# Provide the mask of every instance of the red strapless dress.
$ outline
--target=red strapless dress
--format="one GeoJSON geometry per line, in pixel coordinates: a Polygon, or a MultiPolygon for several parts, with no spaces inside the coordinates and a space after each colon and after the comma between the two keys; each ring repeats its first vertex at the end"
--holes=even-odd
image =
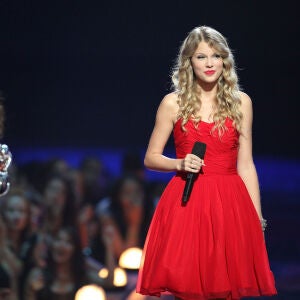
{"type": "Polygon", "coordinates": [[[137,284],[137,292],[146,295],[159,296],[163,293],[170,293],[177,297],[184,299],[211,299],[215,298],[236,299],[249,296],[272,295],[276,294],[273,274],[270,269],[265,242],[259,218],[243,181],[237,173],[238,133],[232,125],[232,120],[227,118],[225,122],[227,129],[220,139],[216,131],[211,133],[213,124],[201,121],[196,128],[191,120],[186,125],[187,132],[182,131],[180,119],[175,125],[173,131],[177,157],[182,158],[190,152],[196,140],[207,144],[204,162],[203,173],[196,178],[187,206],[182,206],[181,198],[185,184],[185,174],[179,173],[172,178],[163,193],[155,211],[147,236],[137,284]]]}

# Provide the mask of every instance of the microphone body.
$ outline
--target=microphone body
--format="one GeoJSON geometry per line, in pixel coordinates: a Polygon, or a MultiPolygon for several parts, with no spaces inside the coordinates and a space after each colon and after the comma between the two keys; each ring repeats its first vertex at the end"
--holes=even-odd
{"type": "MultiPolygon", "coordinates": [[[[183,193],[182,200],[183,204],[186,204],[189,198],[193,185],[195,179],[198,174],[199,173],[188,173],[187,175],[185,187],[183,193]]],[[[204,156],[206,149],[206,144],[201,142],[195,142],[191,153],[197,156],[202,159],[204,158],[204,156]]]]}

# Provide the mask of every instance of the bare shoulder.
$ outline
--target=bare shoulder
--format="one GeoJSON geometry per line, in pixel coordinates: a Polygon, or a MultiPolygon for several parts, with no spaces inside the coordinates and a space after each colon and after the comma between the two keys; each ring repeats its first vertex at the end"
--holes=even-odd
{"type": "Polygon", "coordinates": [[[244,116],[245,118],[247,115],[251,116],[252,114],[252,101],[248,94],[244,93],[245,92],[240,92],[241,105],[240,109],[242,113],[244,116]]]}
{"type": "Polygon", "coordinates": [[[177,94],[173,93],[169,93],[171,94],[167,94],[162,100],[159,106],[157,114],[158,118],[160,116],[164,119],[168,119],[173,121],[171,122],[175,122],[176,121],[179,108],[179,106],[177,102],[178,98],[177,94]]]}
{"type": "Polygon", "coordinates": [[[170,93],[166,95],[165,95],[161,102],[161,104],[169,109],[176,110],[178,110],[178,105],[177,100],[178,102],[178,97],[176,93],[172,92],[174,93],[170,93]]]}
{"type": "Polygon", "coordinates": [[[244,92],[241,91],[239,92],[240,94],[241,105],[245,107],[250,106],[252,106],[252,101],[249,95],[244,92]]]}
{"type": "Polygon", "coordinates": [[[240,96],[241,103],[240,110],[243,116],[242,123],[242,131],[244,135],[250,132],[251,132],[252,125],[253,119],[253,114],[252,101],[250,97],[245,93],[244,92],[240,92],[240,96]]]}

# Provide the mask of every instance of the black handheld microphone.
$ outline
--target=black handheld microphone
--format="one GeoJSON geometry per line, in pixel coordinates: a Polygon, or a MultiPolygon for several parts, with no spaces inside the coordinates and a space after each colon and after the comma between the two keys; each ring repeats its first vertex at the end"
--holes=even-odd
{"type": "MultiPolygon", "coordinates": [[[[183,193],[182,201],[185,205],[186,204],[189,198],[193,185],[195,178],[198,174],[199,173],[188,173],[187,175],[185,187],[183,193]]],[[[206,149],[206,144],[201,142],[195,142],[191,153],[197,156],[202,159],[204,158],[204,156],[206,149]]]]}

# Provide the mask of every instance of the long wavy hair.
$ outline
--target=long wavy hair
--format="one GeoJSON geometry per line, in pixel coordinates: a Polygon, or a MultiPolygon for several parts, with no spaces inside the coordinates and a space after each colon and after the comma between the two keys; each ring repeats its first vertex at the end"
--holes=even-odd
{"type": "Polygon", "coordinates": [[[193,29],[188,35],[182,44],[178,55],[176,64],[173,70],[172,77],[174,90],[178,96],[178,101],[179,109],[178,118],[182,118],[182,130],[186,131],[185,125],[191,117],[197,125],[201,119],[199,113],[201,106],[201,95],[191,63],[191,59],[201,41],[208,43],[222,58],[223,62],[223,71],[217,82],[217,86],[216,105],[213,116],[214,126],[211,131],[217,129],[220,137],[226,128],[225,121],[227,117],[233,120],[234,127],[240,132],[241,126],[242,114],[239,109],[241,103],[239,89],[237,74],[235,68],[235,64],[233,55],[224,36],[213,28],[205,26],[201,26],[193,29]]]}
{"type": "MultiPolygon", "coordinates": [[[[59,232],[63,232],[67,234],[73,247],[74,247],[74,251],[70,259],[70,263],[71,273],[73,277],[74,291],[73,289],[74,294],[79,288],[88,283],[88,279],[86,267],[83,255],[81,249],[81,244],[79,236],[79,233],[77,229],[71,226],[62,226],[56,234],[56,238],[58,236],[59,232]]],[[[48,250],[47,262],[47,266],[44,270],[45,279],[46,283],[44,288],[39,291],[39,295],[46,297],[47,296],[51,295],[51,287],[54,281],[57,277],[57,264],[53,257],[51,244],[48,250]]]]}
{"type": "MultiPolygon", "coordinates": [[[[21,231],[20,233],[20,237],[19,241],[20,245],[19,245],[21,248],[23,241],[24,243],[27,238],[29,238],[31,232],[30,223],[31,214],[30,211],[30,204],[29,200],[23,190],[19,187],[14,186],[9,192],[8,194],[3,197],[1,205],[1,210],[0,212],[4,218],[5,221],[7,221],[6,213],[9,209],[9,203],[12,198],[16,197],[20,200],[25,204],[26,222],[25,226],[24,227],[21,231]]],[[[17,249],[18,251],[21,249],[17,249]]]]}

